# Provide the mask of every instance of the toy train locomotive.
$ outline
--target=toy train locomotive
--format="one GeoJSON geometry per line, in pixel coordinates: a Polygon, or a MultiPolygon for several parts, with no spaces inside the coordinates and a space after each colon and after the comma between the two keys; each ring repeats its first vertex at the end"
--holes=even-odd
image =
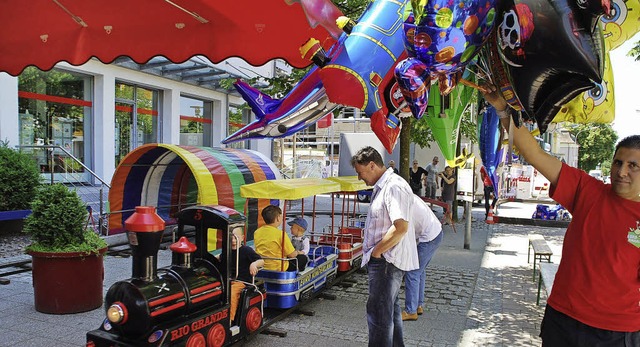
{"type": "Polygon", "coordinates": [[[230,236],[235,228],[245,228],[245,217],[232,209],[221,206],[197,206],[187,208],[178,213],[179,233],[188,225],[196,228],[196,245],[183,238],[171,245],[172,265],[157,270],[157,255],[164,229],[164,221],[156,215],[154,207],[136,207],[136,213],[125,222],[133,256],[132,278],[114,283],[107,292],[105,299],[106,318],[99,329],[87,332],[87,346],[206,346],[217,347],[233,343],[260,328],[263,323],[263,303],[266,295],[259,286],[248,285],[243,289],[235,317],[229,317],[230,299],[229,260],[225,266],[207,251],[207,239],[211,232],[215,238],[218,230],[222,230],[222,247],[230,248],[230,236]]]}
{"type": "Polygon", "coordinates": [[[229,317],[231,279],[229,262],[238,260],[228,259],[230,252],[221,252],[228,258],[221,262],[207,250],[209,238],[215,238],[224,249],[230,250],[230,240],[235,229],[246,227],[246,217],[233,209],[222,206],[213,205],[209,206],[195,206],[184,209],[177,214],[178,226],[178,236],[184,235],[185,227],[190,226],[195,228],[195,245],[184,236],[170,247],[172,254],[172,265],[157,269],[157,256],[164,229],[164,221],[156,214],[154,207],[136,207],[136,211],[125,223],[133,259],[132,278],[114,283],[107,292],[105,299],[106,316],[100,328],[87,333],[87,347],[120,346],[197,346],[218,347],[234,343],[257,331],[273,319],[314,296],[335,278],[337,270],[337,251],[334,247],[322,246],[313,247],[309,254],[311,262],[305,271],[287,272],[261,270],[256,277],[262,284],[246,283],[241,295],[235,317],[229,317]]]}

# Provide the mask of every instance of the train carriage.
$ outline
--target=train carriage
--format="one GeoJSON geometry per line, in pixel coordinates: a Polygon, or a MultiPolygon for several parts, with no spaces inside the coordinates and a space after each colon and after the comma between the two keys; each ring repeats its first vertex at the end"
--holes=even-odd
{"type": "MultiPolygon", "coordinates": [[[[308,256],[310,261],[304,271],[285,271],[261,270],[255,278],[263,281],[267,292],[266,308],[288,309],[312,297],[335,279],[337,272],[338,250],[331,245],[316,245],[311,247],[308,256]]],[[[315,199],[317,195],[340,191],[340,184],[325,179],[307,178],[300,179],[270,180],[240,186],[241,197],[290,201],[302,199],[302,213],[304,213],[304,198],[314,197],[312,230],[315,226],[315,199]]],[[[272,258],[273,260],[288,261],[283,254],[281,258],[272,258]]],[[[283,206],[283,215],[286,215],[286,202],[283,206]]],[[[284,218],[281,232],[285,233],[284,218]]]]}
{"type": "Polygon", "coordinates": [[[332,210],[332,224],[323,228],[323,234],[314,236],[319,244],[325,244],[334,245],[338,250],[338,272],[346,272],[360,267],[362,260],[363,253],[362,246],[364,222],[363,216],[357,214],[357,195],[359,191],[365,190],[371,188],[355,176],[343,176],[341,177],[330,177],[326,179],[340,184],[340,191],[336,193],[332,193],[332,205],[336,194],[343,195],[340,226],[334,225],[335,219],[335,211],[332,210]],[[349,200],[353,200],[353,207],[351,210],[351,205],[349,200]]]}

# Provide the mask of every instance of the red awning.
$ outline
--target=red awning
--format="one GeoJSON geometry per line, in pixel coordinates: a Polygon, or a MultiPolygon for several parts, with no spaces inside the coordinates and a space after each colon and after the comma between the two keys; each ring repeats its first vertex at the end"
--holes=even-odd
{"type": "Polygon", "coordinates": [[[27,66],[34,65],[43,70],[49,70],[58,62],[65,61],[73,65],[81,65],[93,56],[107,64],[120,56],[128,56],[138,63],[144,63],[154,56],[163,56],[176,63],[182,62],[195,55],[203,55],[215,63],[233,56],[241,57],[252,65],[261,65],[274,58],[282,58],[295,67],[309,66],[310,62],[301,58],[299,48],[312,36],[329,46],[333,42],[327,31],[321,25],[312,30],[300,4],[287,5],[285,0],[118,0],[27,0],[23,1],[1,1],[0,6],[0,70],[16,76],[27,66]]]}

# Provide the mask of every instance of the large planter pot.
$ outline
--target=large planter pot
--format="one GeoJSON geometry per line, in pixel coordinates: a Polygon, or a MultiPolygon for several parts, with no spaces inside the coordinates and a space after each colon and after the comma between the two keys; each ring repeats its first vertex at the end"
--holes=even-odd
{"type": "Polygon", "coordinates": [[[65,314],[83,312],[98,308],[103,304],[103,289],[104,271],[103,256],[107,249],[106,246],[96,254],[74,253],[66,253],[28,252],[32,257],[32,269],[35,305],[35,309],[40,312],[55,314],[65,314]]]}

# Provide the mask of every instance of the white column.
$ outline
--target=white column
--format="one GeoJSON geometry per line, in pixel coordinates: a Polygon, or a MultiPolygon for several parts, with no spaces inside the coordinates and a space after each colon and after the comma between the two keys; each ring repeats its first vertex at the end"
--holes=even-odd
{"type": "Polygon", "coordinates": [[[14,147],[20,144],[19,141],[19,128],[18,105],[18,79],[9,75],[6,73],[0,73],[0,141],[8,141],[10,147],[14,147]]]}
{"type": "Polygon", "coordinates": [[[260,139],[256,140],[250,140],[250,149],[261,153],[268,157],[269,159],[273,160],[272,146],[275,141],[277,141],[278,140],[270,139],[260,139]]]}
{"type": "Polygon", "coordinates": [[[115,75],[109,71],[105,71],[105,73],[94,77],[95,91],[93,109],[93,122],[94,128],[93,153],[95,173],[107,182],[110,182],[115,170],[115,112],[115,75]]]}
{"type": "Polygon", "coordinates": [[[214,100],[212,110],[213,108],[212,129],[212,138],[211,147],[225,147],[227,146],[221,143],[222,140],[227,137],[228,121],[228,109],[229,101],[228,94],[225,94],[225,98],[221,100],[214,100]]]}
{"type": "Polygon", "coordinates": [[[164,90],[162,111],[160,116],[162,117],[161,121],[162,127],[161,132],[162,136],[161,143],[180,144],[180,115],[181,111],[180,104],[180,90],[176,89],[166,89],[164,90]]]}

